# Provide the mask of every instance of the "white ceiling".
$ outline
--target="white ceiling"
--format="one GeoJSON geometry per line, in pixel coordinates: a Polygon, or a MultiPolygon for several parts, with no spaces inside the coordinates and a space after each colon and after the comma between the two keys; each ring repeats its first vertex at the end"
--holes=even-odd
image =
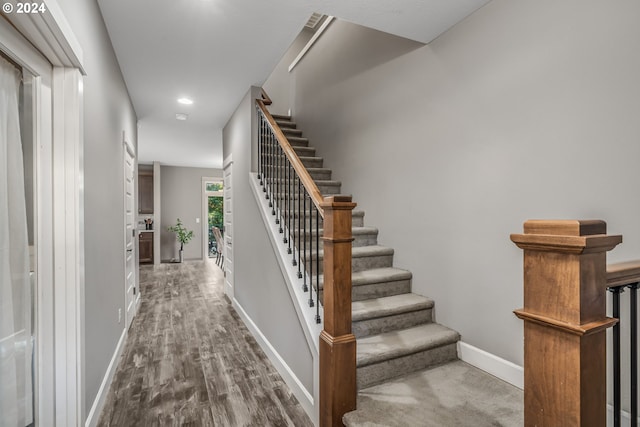
{"type": "Polygon", "coordinates": [[[318,12],[390,33],[427,43],[490,0],[170,0],[98,0],[114,48],[139,120],[139,162],[157,161],[170,165],[222,168],[222,129],[251,84],[261,86],[313,12],[318,12]],[[184,95],[195,100],[192,106],[182,106],[175,101],[184,95]],[[175,113],[187,113],[188,121],[176,121],[175,113]]]}

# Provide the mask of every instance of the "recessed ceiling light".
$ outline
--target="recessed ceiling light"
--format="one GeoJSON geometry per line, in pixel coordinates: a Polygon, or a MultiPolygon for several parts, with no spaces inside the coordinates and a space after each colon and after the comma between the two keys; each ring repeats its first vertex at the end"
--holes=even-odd
{"type": "Polygon", "coordinates": [[[182,97],[177,100],[178,102],[185,105],[189,105],[193,104],[193,100],[190,99],[185,97],[182,97]]]}
{"type": "Polygon", "coordinates": [[[188,115],[183,113],[176,113],[176,119],[182,121],[186,121],[188,117],[188,115]]]}

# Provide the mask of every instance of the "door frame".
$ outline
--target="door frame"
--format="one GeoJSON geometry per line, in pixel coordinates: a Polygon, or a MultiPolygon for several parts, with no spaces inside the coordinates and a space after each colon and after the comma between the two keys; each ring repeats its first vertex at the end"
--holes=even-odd
{"type": "Polygon", "coordinates": [[[83,54],[77,39],[71,30],[56,0],[46,0],[46,12],[39,14],[4,14],[0,22],[0,48],[35,75],[36,111],[40,116],[40,125],[35,130],[34,136],[38,142],[36,169],[37,238],[39,242],[36,255],[38,273],[36,299],[36,327],[42,341],[37,352],[38,362],[36,390],[39,396],[35,406],[35,416],[39,424],[72,426],[84,424],[84,303],[84,191],[82,105],[83,54]],[[49,76],[40,75],[35,66],[43,60],[53,67],[49,76]]]}
{"type": "Polygon", "coordinates": [[[233,159],[231,153],[223,162],[224,210],[224,221],[225,225],[224,242],[224,247],[223,252],[225,261],[224,264],[224,291],[232,302],[234,299],[234,263],[235,259],[233,245],[233,236],[234,232],[233,225],[233,177],[232,173],[233,169],[233,159]],[[227,185],[227,174],[232,182],[230,186],[227,185]],[[227,170],[229,170],[228,175],[227,170]]]}

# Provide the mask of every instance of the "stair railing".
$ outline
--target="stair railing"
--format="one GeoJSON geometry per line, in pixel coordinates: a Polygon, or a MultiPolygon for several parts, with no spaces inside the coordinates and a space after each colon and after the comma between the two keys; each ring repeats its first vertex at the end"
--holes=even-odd
{"type": "Polygon", "coordinates": [[[524,225],[524,234],[511,234],[511,240],[524,251],[524,308],[515,311],[516,316],[524,321],[524,426],[606,426],[606,329],[616,324],[618,320],[606,316],[606,292],[607,286],[606,253],[622,242],[622,235],[606,235],[606,223],[602,221],[527,221],[524,225]]]}
{"type": "MultiPolygon", "coordinates": [[[[629,346],[630,382],[629,386],[630,396],[630,427],[637,427],[638,423],[638,319],[637,315],[638,303],[637,291],[640,285],[640,261],[631,261],[607,266],[607,281],[608,291],[612,293],[612,316],[620,320],[628,322],[629,328],[629,346]],[[624,320],[621,316],[621,296],[628,288],[629,318],[624,320]]],[[[613,427],[620,427],[622,420],[621,395],[621,334],[620,321],[613,328],[612,334],[613,378],[613,427]]]]}
{"type": "Polygon", "coordinates": [[[266,106],[271,101],[263,90],[261,98],[256,100],[258,123],[258,179],[271,209],[271,213],[291,257],[292,264],[298,268],[298,277],[304,292],[309,292],[308,305],[315,308],[316,323],[324,322],[320,337],[319,354],[320,361],[319,372],[320,383],[319,412],[320,426],[342,426],[342,415],[356,408],[356,342],[351,330],[351,273],[352,211],[355,206],[350,196],[339,196],[323,197],[315,182],[266,106]],[[323,242],[323,269],[320,268],[320,237],[323,242]],[[323,279],[323,296],[320,302],[321,275],[323,279]],[[324,320],[320,316],[319,304],[323,305],[324,320]],[[320,225],[323,221],[321,238],[320,225]]]}

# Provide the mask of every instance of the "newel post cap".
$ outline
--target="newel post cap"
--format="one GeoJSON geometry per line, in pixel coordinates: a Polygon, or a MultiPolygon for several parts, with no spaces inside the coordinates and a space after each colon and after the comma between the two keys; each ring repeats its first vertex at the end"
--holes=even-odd
{"type": "Polygon", "coordinates": [[[603,220],[529,220],[524,223],[524,234],[513,234],[509,237],[516,245],[522,249],[578,254],[609,251],[622,242],[622,235],[606,235],[607,225],[603,220]]]}
{"type": "Polygon", "coordinates": [[[324,198],[320,205],[323,209],[329,209],[338,210],[353,209],[358,205],[352,201],[352,196],[335,195],[333,196],[328,196],[324,198]]]}

